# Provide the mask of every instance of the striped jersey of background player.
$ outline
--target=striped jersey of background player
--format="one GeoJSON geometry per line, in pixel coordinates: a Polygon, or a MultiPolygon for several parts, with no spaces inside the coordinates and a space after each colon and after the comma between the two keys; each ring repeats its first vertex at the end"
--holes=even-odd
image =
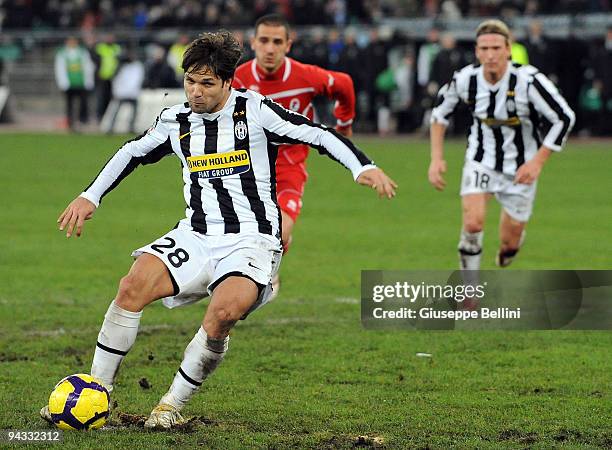
{"type": "MultiPolygon", "coordinates": [[[[186,49],[183,61],[185,92],[188,102],[164,109],[153,126],[139,138],[128,142],[117,151],[86,190],[68,206],[58,221],[69,237],[74,230],[80,235],[83,222],[92,217],[102,198],[113,189],[140,164],[152,164],[169,155],[176,155],[181,162],[187,215],[174,228],[157,240],[134,251],[132,255],[137,258],[127,276],[121,280],[116,298],[111,302],[101,328],[90,372],[111,390],[120,364],[134,343],[143,309],[157,299],[164,298],[164,306],[173,307],[196,301],[210,294],[212,298],[196,334],[185,350],[184,357],[169,389],[145,423],[146,428],[169,428],[183,422],[180,411],[207,377],[216,369],[228,348],[230,329],[239,321],[270,299],[270,281],[280,262],[280,213],[276,199],[274,166],[278,144],[299,142],[314,146],[350,170],[358,183],[373,187],[381,196],[394,197],[396,185],[346,138],[280,106],[256,92],[230,87],[242,51],[235,37],[226,30],[215,33],[205,33],[186,49]]],[[[41,416],[49,421],[49,412],[47,406],[41,410],[41,416]]]]}
{"type": "Polygon", "coordinates": [[[445,187],[446,162],[443,157],[444,134],[450,117],[459,101],[465,102],[471,111],[473,120],[469,133],[461,184],[463,224],[458,248],[461,269],[476,270],[480,268],[483,237],[483,228],[488,200],[494,195],[502,207],[500,222],[500,245],[496,257],[496,264],[501,267],[509,266],[521,246],[525,235],[525,227],[532,211],[538,178],[545,163],[552,153],[561,151],[575,120],[573,112],[552,82],[534,66],[513,64],[510,60],[510,34],[507,26],[499,20],[488,20],[478,25],[475,50],[479,64],[469,65],[454,73],[451,81],[440,89],[431,120],[431,161],[428,173],[429,182],[439,191],[445,187]],[[540,135],[541,122],[545,119],[551,125],[544,137],[540,135]]]}
{"type": "MultiPolygon", "coordinates": [[[[299,113],[312,120],[314,116],[312,101],[315,96],[323,96],[335,100],[334,114],[337,120],[335,128],[338,133],[348,137],[352,136],[352,125],[355,114],[355,96],[353,82],[348,74],[330,71],[314,65],[304,64],[286,56],[291,48],[290,30],[286,19],[276,13],[260,17],[256,22],[254,36],[251,40],[251,47],[255,53],[255,58],[239,66],[236,71],[233,87],[252,89],[274,100],[286,108],[299,113]]],[[[288,250],[291,240],[293,227],[301,211],[304,188],[308,175],[306,169],[306,159],[308,155],[308,145],[297,144],[280,146],[276,164],[277,186],[277,196],[282,215],[282,235],[284,252],[288,250]]],[[[280,282],[277,274],[273,280],[274,292],[278,292],[280,282]]]]}

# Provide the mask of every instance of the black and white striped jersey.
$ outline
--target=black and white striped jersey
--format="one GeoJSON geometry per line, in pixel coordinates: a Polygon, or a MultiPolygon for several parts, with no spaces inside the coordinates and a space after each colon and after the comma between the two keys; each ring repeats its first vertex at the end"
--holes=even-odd
{"type": "Polygon", "coordinates": [[[436,106],[432,112],[431,122],[448,125],[448,120],[459,101],[465,102],[472,112],[473,120],[469,134],[465,160],[474,160],[491,169],[511,175],[525,162],[532,159],[542,144],[552,150],[560,151],[575,121],[574,113],[551,81],[534,67],[509,64],[506,73],[496,84],[492,85],[485,80],[482,65],[469,65],[454,73],[451,81],[440,89],[436,106]],[[543,139],[540,133],[541,124],[544,120],[551,125],[543,139]]]}
{"type": "Polygon", "coordinates": [[[245,232],[256,232],[280,237],[280,212],[276,198],[275,164],[278,144],[303,143],[311,146],[347,167],[355,179],[365,170],[374,167],[373,162],[350,142],[332,129],[313,123],[303,116],[285,109],[276,103],[253,91],[233,89],[222,111],[209,114],[194,113],[187,103],[164,109],[153,126],[142,136],[123,145],[81,195],[96,204],[138,166],[157,162],[166,155],[176,154],[181,160],[187,216],[182,221],[199,233],[211,235],[245,232]]]}

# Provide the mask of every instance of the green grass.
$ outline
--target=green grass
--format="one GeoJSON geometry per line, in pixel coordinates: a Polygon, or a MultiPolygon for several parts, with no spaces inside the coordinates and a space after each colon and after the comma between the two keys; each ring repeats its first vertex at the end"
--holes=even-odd
{"type": "MultiPolygon", "coordinates": [[[[553,448],[612,447],[611,357],[612,335],[608,332],[485,332],[365,331],[360,324],[360,269],[445,269],[456,266],[456,246],[460,225],[458,187],[463,155],[461,142],[448,143],[448,189],[440,194],[427,184],[428,147],[424,141],[367,139],[356,140],[401,185],[395,201],[379,201],[372,191],[353,184],[347,171],[313,152],[309,160],[310,177],[292,248],[282,263],[283,285],[280,298],[235,327],[226,360],[184,411],[187,416],[204,417],[185,431],[149,433],[136,426],[116,427],[100,432],[64,434],[66,448],[301,448],[350,448],[356,445],[396,448],[553,448]],[[431,359],[417,358],[415,352],[432,353],[431,359]]],[[[1,135],[0,165],[3,169],[0,256],[0,428],[43,429],[37,415],[56,381],[68,374],[89,371],[91,355],[104,312],[131,263],[130,252],[168,231],[184,213],[178,162],[174,158],[138,170],[106,198],[80,239],[66,240],[54,223],[64,206],[86,186],[123,139],[103,136],[1,135]]],[[[543,173],[526,246],[515,263],[517,269],[610,269],[612,265],[612,218],[609,144],[572,142],[563,154],[552,156],[543,173]]],[[[144,312],[139,339],[122,366],[114,395],[118,412],[146,415],[168,387],[186,346],[204,315],[205,303],[170,311],[155,303],[144,312]],[[144,390],[137,382],[145,377],[153,387],[144,390]]],[[[484,268],[493,268],[499,207],[492,202],[486,226],[484,268]]]]}

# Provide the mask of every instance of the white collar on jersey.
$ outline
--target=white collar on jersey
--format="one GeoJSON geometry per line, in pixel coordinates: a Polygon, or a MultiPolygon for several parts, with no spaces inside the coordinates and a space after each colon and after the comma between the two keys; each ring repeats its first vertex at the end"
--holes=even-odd
{"type": "MultiPolygon", "coordinates": [[[[284,82],[286,82],[291,72],[291,61],[289,58],[285,57],[285,67],[282,80],[284,82]]],[[[261,82],[260,76],[259,75],[257,71],[256,59],[255,58],[252,60],[251,67],[252,75],[258,83],[261,82]]]]}

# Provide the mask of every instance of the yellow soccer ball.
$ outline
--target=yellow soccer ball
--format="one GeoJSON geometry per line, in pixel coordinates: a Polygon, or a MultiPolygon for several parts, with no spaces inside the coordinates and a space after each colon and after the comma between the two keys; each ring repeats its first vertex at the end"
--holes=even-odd
{"type": "Polygon", "coordinates": [[[110,396],[108,390],[100,381],[88,374],[76,374],[65,377],[55,387],[49,398],[49,410],[52,420],[61,430],[85,430],[98,429],[104,425],[109,415],[110,396]]]}

